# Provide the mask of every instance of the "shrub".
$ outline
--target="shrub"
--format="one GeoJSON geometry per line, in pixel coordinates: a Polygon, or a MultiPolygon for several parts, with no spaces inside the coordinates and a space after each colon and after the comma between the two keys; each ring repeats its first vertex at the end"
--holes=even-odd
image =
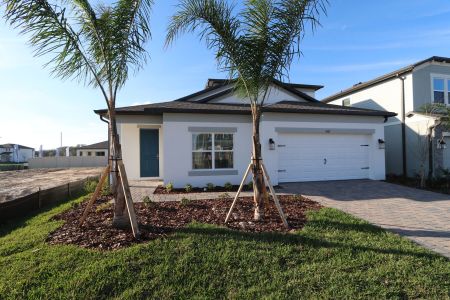
{"type": "Polygon", "coordinates": [[[250,190],[254,189],[253,188],[253,181],[251,181],[247,184],[247,188],[250,190]]]}
{"type": "Polygon", "coordinates": [[[95,190],[98,183],[98,181],[93,179],[87,179],[84,185],[84,191],[87,193],[93,193],[95,190]]]}
{"type": "Polygon", "coordinates": [[[226,182],[224,185],[225,190],[230,191],[233,189],[233,185],[229,182],[226,182]]]}
{"type": "Polygon", "coordinates": [[[102,188],[101,193],[102,196],[107,196],[111,194],[110,187],[109,183],[107,182],[105,182],[102,188]]]}
{"type": "Polygon", "coordinates": [[[189,198],[183,197],[180,202],[182,206],[186,206],[190,204],[191,200],[189,198]]]}
{"type": "Polygon", "coordinates": [[[145,206],[150,207],[154,206],[155,202],[152,201],[149,196],[146,196],[142,198],[142,200],[145,206]]]}
{"type": "Polygon", "coordinates": [[[166,184],[165,188],[167,192],[171,192],[173,189],[173,183],[169,182],[170,183],[166,184]]]}
{"type": "Polygon", "coordinates": [[[213,191],[215,186],[214,185],[213,183],[207,183],[206,187],[208,191],[213,191]]]}
{"type": "Polygon", "coordinates": [[[112,205],[112,203],[108,202],[101,204],[97,206],[96,211],[97,212],[98,212],[109,209],[112,205]]]}
{"type": "Polygon", "coordinates": [[[223,193],[219,195],[218,196],[219,199],[223,200],[231,198],[231,197],[228,193],[224,192],[226,193],[223,193]]]}
{"type": "Polygon", "coordinates": [[[187,193],[191,192],[193,188],[191,184],[186,184],[184,188],[187,193]]]}

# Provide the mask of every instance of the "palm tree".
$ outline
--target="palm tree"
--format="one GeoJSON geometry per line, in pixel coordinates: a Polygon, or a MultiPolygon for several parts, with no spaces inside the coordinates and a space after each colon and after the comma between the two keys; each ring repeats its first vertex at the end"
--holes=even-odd
{"type": "Polygon", "coordinates": [[[327,0],[245,0],[243,9],[234,15],[234,6],[228,4],[227,0],[182,0],[177,7],[177,11],[171,19],[168,29],[166,40],[166,46],[170,46],[181,33],[198,31],[201,40],[205,40],[208,48],[215,51],[217,61],[220,69],[229,73],[229,77],[235,81],[235,92],[249,103],[251,108],[253,129],[252,148],[252,170],[253,178],[255,210],[254,219],[259,220],[263,212],[263,194],[265,187],[262,172],[261,161],[260,126],[261,112],[273,81],[288,78],[289,69],[294,58],[300,55],[300,44],[305,32],[305,27],[308,22],[313,30],[318,23],[318,15],[326,9],[327,0]]]}
{"type": "Polygon", "coordinates": [[[121,149],[117,133],[115,110],[118,92],[124,85],[131,71],[137,71],[146,63],[147,53],[143,46],[150,38],[149,17],[153,0],[119,0],[112,5],[100,4],[93,7],[88,0],[57,0],[53,1],[41,0],[1,0],[5,10],[4,16],[11,26],[20,29],[20,33],[27,36],[31,45],[35,47],[35,55],[49,58],[46,66],[50,67],[53,74],[62,79],[72,78],[82,82],[86,85],[99,88],[107,105],[109,123],[108,130],[110,145],[111,188],[115,199],[113,225],[120,227],[128,225],[124,193],[119,187],[120,175],[117,171],[117,161],[121,159],[121,149]]]}

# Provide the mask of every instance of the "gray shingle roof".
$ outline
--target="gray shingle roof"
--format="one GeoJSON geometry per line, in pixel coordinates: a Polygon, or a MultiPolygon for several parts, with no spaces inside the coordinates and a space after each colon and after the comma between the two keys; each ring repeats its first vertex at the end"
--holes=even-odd
{"type": "MultiPolygon", "coordinates": [[[[251,113],[249,105],[241,104],[205,103],[186,101],[172,101],[166,102],[116,108],[117,115],[159,115],[165,113],[202,113],[231,114],[250,115],[251,113]]],[[[349,115],[379,116],[388,117],[397,115],[390,112],[334,105],[327,104],[319,102],[310,102],[282,101],[274,104],[264,106],[263,112],[298,113],[349,115]]],[[[98,114],[106,114],[106,109],[94,111],[98,114]]]]}
{"type": "Polygon", "coordinates": [[[95,143],[90,145],[80,146],[82,147],[77,147],[77,149],[108,149],[108,141],[104,141],[103,142],[95,143]]]}

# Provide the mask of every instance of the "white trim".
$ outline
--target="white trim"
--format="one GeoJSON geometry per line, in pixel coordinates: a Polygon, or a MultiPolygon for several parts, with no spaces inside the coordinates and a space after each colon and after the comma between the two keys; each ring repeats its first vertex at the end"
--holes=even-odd
{"type": "Polygon", "coordinates": [[[436,103],[434,100],[434,90],[435,92],[434,83],[434,79],[442,79],[444,82],[444,91],[443,89],[444,95],[444,103],[442,103],[448,105],[450,104],[450,100],[448,96],[449,92],[450,92],[450,88],[448,84],[448,83],[450,80],[450,75],[443,74],[431,73],[430,75],[431,97],[431,101],[432,103],[436,103]]]}

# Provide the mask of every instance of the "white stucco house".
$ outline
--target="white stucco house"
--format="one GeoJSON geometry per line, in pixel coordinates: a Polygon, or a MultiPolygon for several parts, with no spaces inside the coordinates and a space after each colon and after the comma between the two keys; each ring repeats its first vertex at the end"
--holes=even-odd
{"type": "Polygon", "coordinates": [[[414,176],[419,175],[425,165],[425,172],[430,176],[439,176],[443,169],[450,169],[450,146],[450,131],[440,123],[440,115],[423,113],[424,105],[433,103],[450,104],[450,58],[434,56],[365,82],[361,82],[349,88],[323,99],[323,103],[352,107],[366,108],[394,112],[398,115],[384,123],[386,148],[386,170],[388,174],[414,176]],[[431,135],[431,147],[426,146],[427,135],[431,135]],[[430,147],[433,151],[427,151],[430,147]]]}
{"type": "Polygon", "coordinates": [[[109,145],[107,140],[102,142],[96,143],[88,145],[84,145],[76,148],[76,156],[102,156],[100,157],[108,156],[109,148],[108,150],[109,145]]]}
{"type": "MultiPolygon", "coordinates": [[[[162,179],[165,183],[172,182],[175,187],[182,187],[188,183],[197,186],[204,186],[208,183],[222,185],[227,182],[238,185],[250,161],[251,153],[251,113],[248,105],[233,93],[233,81],[209,79],[205,89],[173,101],[117,108],[118,131],[122,145],[123,157],[129,179],[162,179]]],[[[383,144],[385,122],[396,114],[390,112],[325,104],[315,99],[315,92],[323,86],[285,83],[274,80],[264,107],[261,124],[261,138],[263,159],[274,185],[284,182],[353,179],[366,178],[381,180],[385,178],[385,156],[383,144]]],[[[105,109],[94,111],[105,119],[107,115],[105,109]]]]}
{"type": "Polygon", "coordinates": [[[17,163],[21,163],[26,162],[30,159],[34,157],[34,152],[35,152],[34,148],[29,147],[17,144],[7,143],[9,144],[4,144],[0,145],[0,162],[17,163]]]}

